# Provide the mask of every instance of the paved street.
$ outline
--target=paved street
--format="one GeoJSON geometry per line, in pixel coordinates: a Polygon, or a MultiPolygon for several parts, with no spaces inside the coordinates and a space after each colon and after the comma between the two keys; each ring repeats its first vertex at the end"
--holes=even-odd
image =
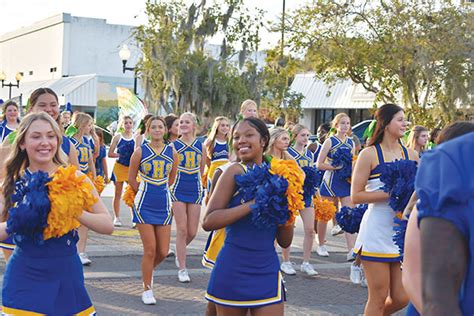
{"type": "MultiPolygon", "coordinates": [[[[203,248],[208,234],[201,229],[189,249],[188,267],[192,281],[188,285],[177,282],[177,269],[174,263],[174,258],[168,258],[155,272],[154,292],[158,302],[156,306],[146,306],[141,303],[140,297],[142,290],[140,275],[140,265],[141,243],[137,230],[129,228],[131,224],[130,215],[123,204],[122,215],[124,227],[116,229],[112,236],[102,236],[91,232],[87,251],[93,262],[91,266],[85,268],[86,285],[97,310],[102,315],[203,315],[206,304],[204,296],[210,272],[202,267],[200,263],[203,248]]],[[[367,294],[365,289],[352,284],[348,278],[350,268],[346,261],[345,238],[341,235],[336,237],[328,236],[330,258],[320,258],[314,252],[312,262],[319,273],[317,277],[307,277],[298,272],[302,259],[302,244],[303,238],[302,223],[298,221],[293,250],[292,259],[298,266],[297,276],[286,276],[287,298],[285,309],[286,315],[354,315],[362,313],[367,294]]],[[[111,209],[111,201],[112,187],[108,187],[103,194],[106,205],[111,209]]],[[[174,243],[175,231],[173,225],[172,236],[172,243],[174,243]]],[[[3,259],[0,272],[4,271],[3,259]]]]}

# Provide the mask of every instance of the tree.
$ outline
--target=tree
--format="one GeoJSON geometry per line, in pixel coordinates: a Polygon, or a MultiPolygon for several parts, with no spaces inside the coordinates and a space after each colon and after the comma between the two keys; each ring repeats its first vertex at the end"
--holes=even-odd
{"type": "Polygon", "coordinates": [[[376,94],[377,101],[394,102],[404,105],[414,120],[428,114],[445,122],[453,120],[465,106],[471,103],[473,77],[472,64],[472,55],[473,13],[462,6],[455,6],[449,1],[419,0],[361,1],[346,1],[342,0],[330,1],[318,0],[297,10],[293,13],[288,31],[291,44],[305,54],[305,60],[316,73],[318,77],[329,83],[339,79],[350,79],[356,83],[362,84],[366,90],[376,94]]]}
{"type": "Polygon", "coordinates": [[[139,72],[144,83],[147,103],[153,106],[155,112],[160,106],[167,112],[180,113],[186,111],[212,116],[218,114],[235,113],[240,103],[249,93],[244,82],[245,77],[238,73],[245,70],[232,65],[228,59],[239,53],[239,67],[244,66],[248,52],[257,49],[259,38],[258,33],[261,26],[262,12],[258,11],[253,16],[243,4],[243,0],[229,0],[215,1],[210,5],[206,5],[206,1],[202,0],[198,5],[194,3],[186,7],[182,1],[147,1],[146,8],[148,23],[137,28],[135,37],[143,53],[143,59],[138,66],[139,72]],[[216,34],[223,35],[222,49],[219,57],[213,56],[205,51],[205,42],[216,34]],[[239,52],[234,48],[238,45],[242,48],[239,52]]]}

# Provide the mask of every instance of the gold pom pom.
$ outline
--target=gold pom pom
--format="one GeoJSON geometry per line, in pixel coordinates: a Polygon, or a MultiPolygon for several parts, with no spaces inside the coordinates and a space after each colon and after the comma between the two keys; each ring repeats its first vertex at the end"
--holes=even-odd
{"type": "Polygon", "coordinates": [[[105,179],[101,176],[100,175],[98,176],[94,179],[94,178],[91,172],[90,171],[87,175],[90,179],[94,185],[99,195],[102,193],[105,187],[105,179]]]}
{"type": "Polygon", "coordinates": [[[66,168],[60,167],[55,173],[52,180],[47,184],[49,192],[48,194],[51,205],[51,209],[47,221],[48,225],[44,231],[44,240],[55,237],[60,237],[72,230],[77,228],[81,225],[78,220],[84,210],[89,211],[97,200],[92,193],[92,187],[88,181],[85,181],[86,175],[78,176],[76,173],[77,168],[72,165],[66,168]]]}
{"type": "Polygon", "coordinates": [[[123,195],[122,198],[126,205],[132,208],[134,206],[134,202],[136,194],[136,193],[131,186],[132,185],[127,185],[127,186],[123,195]]]}
{"type": "Polygon", "coordinates": [[[326,222],[330,221],[336,213],[336,209],[335,205],[331,201],[324,199],[320,197],[315,197],[313,200],[314,204],[315,214],[315,219],[326,222]]]}
{"type": "Polygon", "coordinates": [[[290,217],[286,225],[292,225],[299,214],[299,210],[304,210],[303,194],[304,172],[300,169],[295,160],[283,160],[274,158],[271,160],[270,171],[271,173],[276,174],[285,178],[288,182],[288,187],[286,193],[288,200],[288,208],[290,212],[290,217]]]}

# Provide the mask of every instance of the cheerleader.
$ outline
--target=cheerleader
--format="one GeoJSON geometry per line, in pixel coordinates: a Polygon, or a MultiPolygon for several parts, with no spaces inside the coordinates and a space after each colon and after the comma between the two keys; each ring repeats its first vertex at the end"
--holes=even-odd
{"type": "Polygon", "coordinates": [[[15,131],[18,126],[19,122],[19,112],[18,105],[12,101],[7,101],[3,106],[3,120],[0,124],[0,143],[2,143],[11,132],[15,131]]]}
{"type": "MultiPolygon", "coordinates": [[[[57,123],[59,119],[59,104],[57,95],[52,89],[46,88],[38,88],[31,93],[29,100],[30,107],[29,110],[30,113],[38,113],[45,112],[51,116],[57,123]]],[[[72,165],[79,166],[78,161],[78,155],[76,150],[66,135],[62,135],[61,150],[66,158],[67,162],[72,165]]],[[[7,138],[3,143],[0,149],[0,161],[6,161],[11,151],[11,145],[14,141],[7,138]]],[[[7,262],[15,246],[11,238],[8,238],[0,243],[2,249],[7,262]]],[[[5,178],[6,171],[4,168],[5,164],[2,164],[0,168],[0,179],[5,178]]]]}
{"type": "MultiPolygon", "coordinates": [[[[49,315],[93,315],[95,311],[85,287],[82,267],[76,249],[77,233],[73,228],[80,223],[101,234],[111,234],[113,230],[112,222],[107,210],[90,181],[80,173],[65,167],[63,156],[59,151],[62,135],[56,122],[49,115],[42,113],[28,114],[19,125],[17,135],[12,147],[11,155],[6,162],[8,172],[2,186],[1,202],[3,221],[0,225],[0,239],[6,239],[8,230],[14,236],[17,246],[6,267],[3,280],[2,303],[2,313],[10,315],[36,314],[49,315]],[[12,196],[18,197],[26,191],[17,190],[22,184],[27,186],[31,185],[28,180],[35,178],[37,183],[40,178],[40,171],[58,179],[55,189],[67,190],[59,182],[64,182],[66,176],[70,185],[72,180],[77,190],[67,192],[67,197],[57,191],[54,198],[62,199],[61,203],[54,203],[51,190],[44,189],[45,183],[41,184],[42,193],[35,189],[35,196],[27,196],[34,193],[28,192],[22,199],[23,203],[13,203],[12,196]],[[40,207],[46,203],[50,204],[50,210],[42,217],[47,223],[45,227],[38,223],[38,227],[31,229],[31,223],[24,223],[25,219],[17,213],[40,207]],[[83,204],[76,207],[67,204],[68,199],[83,204]],[[72,221],[60,222],[66,216],[70,216],[72,221]],[[88,212],[81,211],[89,208],[88,212]],[[28,201],[28,206],[23,205],[28,201]]],[[[48,179],[48,186],[53,184],[54,180],[48,179]]],[[[32,212],[31,216],[40,216],[32,212]]]]}
{"type": "Polygon", "coordinates": [[[128,180],[133,189],[137,193],[134,201],[133,212],[133,221],[137,225],[143,245],[144,252],[141,266],[144,291],[142,295],[142,303],[149,305],[156,304],[153,292],[153,271],[166,257],[168,253],[172,220],[171,199],[168,187],[175,179],[177,170],[178,156],[172,145],[165,145],[164,140],[167,131],[165,121],[159,117],[151,117],[146,124],[146,132],[151,138],[150,143],[145,143],[135,150],[131,158],[128,180]],[[136,181],[138,173],[140,177],[140,184],[136,181]]]}
{"type": "Polygon", "coordinates": [[[104,179],[105,184],[109,183],[108,172],[107,157],[106,148],[104,140],[104,135],[102,130],[98,128],[95,131],[96,134],[98,139],[99,153],[96,159],[95,165],[96,173],[97,176],[102,176],[104,179]]]}
{"type": "Polygon", "coordinates": [[[165,120],[168,132],[167,134],[166,141],[167,143],[171,143],[178,139],[179,133],[179,119],[176,115],[172,114],[168,114],[164,119],[165,120]]]}
{"type": "Polygon", "coordinates": [[[428,144],[429,138],[429,130],[426,128],[422,126],[416,125],[411,130],[408,136],[407,145],[408,148],[412,149],[418,153],[418,154],[420,158],[422,154],[425,150],[425,148],[428,144]]]}
{"type": "MultiPolygon", "coordinates": [[[[406,233],[403,262],[402,279],[404,288],[412,304],[408,305],[406,315],[420,315],[419,311],[423,310],[421,283],[421,250],[420,231],[418,227],[418,209],[415,207],[409,216],[406,233]]],[[[469,143],[460,139],[458,145],[451,144],[444,145],[441,150],[444,154],[438,153],[432,153],[423,158],[423,161],[417,174],[416,185],[416,191],[422,195],[419,205],[422,212],[430,211],[431,207],[427,207],[426,201],[438,191],[438,184],[445,186],[443,179],[442,184],[431,176],[437,177],[444,171],[448,170],[450,174],[445,179],[455,178],[452,166],[445,169],[440,165],[435,157],[454,152],[453,148],[459,145],[463,146],[469,143]],[[433,169],[440,170],[440,172],[433,173],[433,169]]],[[[460,121],[452,124],[443,129],[436,140],[436,144],[441,144],[458,137],[474,132],[474,123],[470,122],[460,121]]],[[[459,159],[458,155],[453,155],[453,160],[459,159]]],[[[455,255],[456,263],[459,263],[459,257],[455,255]]],[[[457,196],[462,197],[462,194],[456,192],[457,196]]],[[[465,189],[470,187],[466,184],[464,188],[465,189]]],[[[430,247],[430,252],[435,248],[430,247]]],[[[464,314],[472,314],[465,311],[464,314]]],[[[472,158],[472,154],[467,156],[472,158]]],[[[449,310],[454,310],[451,306],[449,310]]],[[[462,190],[461,187],[456,189],[462,190]]],[[[445,231],[446,235],[449,232],[445,231]]],[[[439,232],[442,230],[435,230],[439,232]]]]}
{"type": "MultiPolygon", "coordinates": [[[[303,254],[303,261],[301,265],[301,272],[303,272],[310,276],[313,276],[318,274],[309,262],[315,233],[314,228],[315,213],[311,195],[304,201],[305,206],[304,210],[300,210],[300,215],[303,221],[304,229],[303,254]]],[[[291,157],[296,160],[300,168],[307,167],[312,167],[314,162],[313,154],[310,150],[306,148],[310,134],[308,129],[304,126],[300,124],[296,124],[292,130],[292,140],[293,146],[288,148],[288,152],[291,157]]],[[[287,274],[295,274],[295,272],[290,261],[290,246],[282,250],[283,261],[280,269],[287,274]]]]}
{"type": "Polygon", "coordinates": [[[204,144],[207,153],[205,162],[206,166],[205,176],[207,179],[207,190],[209,193],[210,189],[211,183],[215,170],[219,167],[229,162],[229,156],[228,133],[230,128],[229,121],[226,117],[220,116],[215,118],[213,125],[206,140],[204,144]]]}
{"type": "MultiPolygon", "coordinates": [[[[74,129],[75,133],[69,138],[78,153],[79,170],[85,174],[91,173],[94,179],[96,175],[95,165],[93,159],[93,149],[91,149],[90,144],[85,136],[87,132],[93,127],[93,120],[91,116],[85,113],[79,112],[75,112],[70,125],[74,129]]],[[[86,226],[82,226],[78,229],[79,235],[79,239],[77,247],[79,252],[80,259],[83,265],[89,265],[92,263],[85,251],[88,237],[88,230],[86,226]]]]}
{"type": "Polygon", "coordinates": [[[246,99],[248,100],[243,101],[241,105],[240,112],[240,114],[244,119],[249,117],[253,117],[258,118],[258,111],[256,102],[250,99],[246,99]]]}
{"type": "Polygon", "coordinates": [[[129,165],[131,156],[135,147],[135,141],[133,137],[133,119],[129,116],[124,116],[121,120],[121,128],[123,128],[123,132],[115,135],[112,140],[109,150],[108,156],[111,158],[118,158],[114,166],[111,181],[113,181],[115,185],[115,189],[113,201],[114,215],[114,226],[119,227],[123,225],[120,219],[120,201],[124,182],[128,180],[129,165]]]}
{"type": "MultiPolygon", "coordinates": [[[[341,207],[346,206],[353,207],[350,197],[350,182],[346,179],[342,179],[337,175],[337,171],[342,167],[332,165],[331,161],[337,150],[342,149],[349,150],[353,156],[354,144],[352,139],[347,136],[350,126],[350,119],[348,115],[344,113],[338,113],[332,121],[332,127],[336,130],[336,134],[325,140],[321,149],[316,165],[319,170],[325,170],[320,189],[320,195],[333,202],[337,210],[340,201],[341,207]]],[[[327,226],[327,222],[318,221],[317,228],[319,245],[317,248],[317,255],[326,257],[329,256],[325,243],[325,238],[327,226]]],[[[347,257],[348,261],[352,258],[355,235],[345,233],[347,245],[349,251],[347,257]]],[[[333,235],[338,234],[340,230],[339,226],[334,226],[334,230],[333,235]]]]}
{"type": "Polygon", "coordinates": [[[174,147],[178,154],[178,158],[179,162],[176,181],[171,188],[173,203],[173,214],[175,218],[177,230],[176,239],[176,262],[179,268],[178,275],[179,282],[190,282],[190,278],[186,266],[186,246],[190,244],[196,235],[199,222],[201,205],[204,193],[201,181],[201,175],[204,169],[204,161],[203,156],[206,156],[206,151],[199,139],[195,137],[197,122],[196,116],[192,113],[186,112],[180,116],[179,127],[179,133],[181,137],[173,142],[174,147]]]}
{"type": "Polygon", "coordinates": [[[285,298],[284,289],[279,269],[278,257],[274,247],[275,238],[282,247],[290,246],[293,234],[293,225],[285,225],[273,228],[259,229],[251,223],[251,206],[254,202],[241,202],[242,197],[236,187],[235,176],[245,173],[248,167],[263,164],[263,154],[269,142],[269,133],[264,122],[255,118],[248,118],[239,123],[233,134],[233,147],[242,163],[234,163],[226,170],[219,180],[216,188],[210,199],[203,225],[204,230],[214,230],[226,227],[227,234],[225,243],[220,252],[210,278],[206,295],[206,299],[216,303],[217,315],[245,315],[250,311],[251,315],[257,311],[263,315],[283,315],[284,309],[283,302],[285,298]]]}
{"type": "Polygon", "coordinates": [[[154,115],[148,114],[140,121],[139,127],[136,132],[136,134],[134,138],[135,140],[135,149],[140,148],[144,143],[149,141],[149,135],[147,135],[146,131],[147,121],[154,115]]]}
{"type": "Polygon", "coordinates": [[[386,315],[394,313],[407,305],[408,300],[403,287],[400,265],[401,258],[398,248],[392,239],[395,213],[388,204],[389,194],[380,189],[385,185],[380,180],[380,175],[386,163],[401,159],[418,161],[418,155],[411,149],[402,146],[400,140],[404,135],[407,124],[402,107],[392,104],[385,104],[376,111],[376,125],[374,134],[370,139],[369,146],[361,151],[356,163],[352,181],[352,192],[351,196],[353,204],[369,204],[368,210],[364,213],[356,243],[353,252],[360,256],[368,284],[368,299],[365,309],[365,315],[386,315]]]}

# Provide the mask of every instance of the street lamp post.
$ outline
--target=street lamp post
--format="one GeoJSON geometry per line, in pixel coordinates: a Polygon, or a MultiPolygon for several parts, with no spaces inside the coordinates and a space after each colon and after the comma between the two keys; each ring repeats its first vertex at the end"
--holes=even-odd
{"type": "Polygon", "coordinates": [[[127,62],[130,57],[131,53],[127,45],[125,43],[120,50],[119,53],[119,55],[122,61],[123,67],[123,72],[124,74],[127,70],[129,71],[133,71],[134,73],[134,94],[137,95],[138,95],[137,90],[137,75],[135,71],[136,67],[128,67],[126,66],[127,62]]]}
{"type": "Polygon", "coordinates": [[[11,83],[5,84],[4,82],[6,79],[6,74],[2,71],[0,74],[0,79],[2,86],[2,88],[6,86],[7,87],[9,87],[9,99],[11,99],[11,95],[12,87],[16,87],[19,88],[19,84],[21,79],[22,79],[22,76],[20,72],[17,72],[15,78],[17,82],[16,84],[11,83]]]}

